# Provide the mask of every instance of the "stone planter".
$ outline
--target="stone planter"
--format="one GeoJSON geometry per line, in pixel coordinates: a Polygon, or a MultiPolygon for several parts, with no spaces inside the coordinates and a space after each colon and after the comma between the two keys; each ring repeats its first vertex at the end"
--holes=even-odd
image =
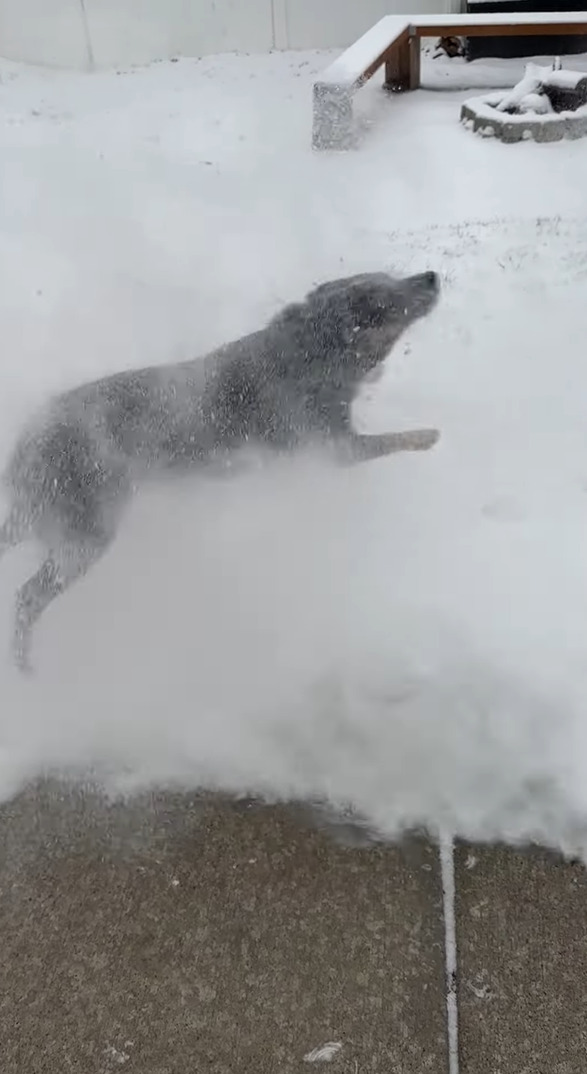
{"type": "Polygon", "coordinates": [[[513,114],[497,111],[497,106],[503,98],[503,90],[468,99],[462,104],[460,118],[466,128],[485,137],[493,137],[507,143],[533,140],[537,142],[551,142],[569,138],[577,139],[587,135],[587,106],[583,106],[575,111],[542,115],[533,113],[513,114]]]}

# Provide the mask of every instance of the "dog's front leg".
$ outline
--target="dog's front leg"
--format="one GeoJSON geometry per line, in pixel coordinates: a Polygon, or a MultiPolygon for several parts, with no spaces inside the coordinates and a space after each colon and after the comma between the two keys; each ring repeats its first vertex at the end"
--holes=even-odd
{"type": "Polygon", "coordinates": [[[440,432],[435,429],[415,429],[402,432],[367,435],[351,432],[338,444],[338,454],[341,461],[350,464],[377,459],[397,452],[430,450],[439,440],[440,432]]]}

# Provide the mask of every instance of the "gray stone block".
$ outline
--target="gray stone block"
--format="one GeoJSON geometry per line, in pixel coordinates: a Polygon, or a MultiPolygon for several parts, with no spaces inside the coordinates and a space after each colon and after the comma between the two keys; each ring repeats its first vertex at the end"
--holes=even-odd
{"type": "Polygon", "coordinates": [[[322,150],[329,149],[346,150],[354,145],[352,93],[350,87],[327,83],[315,83],[313,89],[313,122],[312,145],[314,149],[322,150]]]}

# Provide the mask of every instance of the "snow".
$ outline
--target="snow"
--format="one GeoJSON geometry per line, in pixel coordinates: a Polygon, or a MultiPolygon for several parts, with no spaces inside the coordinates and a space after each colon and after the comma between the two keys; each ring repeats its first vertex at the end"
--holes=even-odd
{"type": "Polygon", "coordinates": [[[303,1057],[303,1061],[309,1063],[322,1062],[330,1062],[339,1054],[343,1047],[342,1042],[328,1042],[322,1046],[315,1048],[303,1057]]]}
{"type": "Polygon", "coordinates": [[[311,153],[311,84],[332,56],[309,54],[210,58],[93,77],[2,66],[0,208],[2,371],[0,453],[5,455],[23,418],[53,390],[108,371],[194,355],[254,327],[320,279],[370,268],[441,271],[444,291],[438,309],[409,333],[357,409],[357,423],[374,430],[438,425],[443,438],[433,453],[392,458],[342,473],[309,456],[230,484],[184,483],[139,496],[110,556],[47,613],[35,636],[36,678],[23,682],[7,657],[14,590],[37,563],[35,549],[19,549],[0,564],[0,790],[4,798],[45,770],[96,776],[113,792],[156,786],[211,787],[273,795],[328,795],[334,803],[351,801],[388,835],[413,822],[474,837],[537,838],[569,850],[584,844],[587,818],[586,632],[587,402],[587,225],[584,212],[587,159],[581,142],[512,147],[471,137],[459,125],[460,106],[473,85],[513,85],[524,64],[424,62],[424,82],[437,88],[390,100],[373,83],[360,94],[365,137],[357,153],[311,153]],[[468,80],[468,92],[439,93],[438,87],[468,80]]]}
{"type": "Polygon", "coordinates": [[[548,72],[547,76],[547,81],[550,86],[569,89],[576,89],[578,82],[582,80],[585,76],[585,72],[578,72],[571,70],[560,69],[548,72]]]}
{"type": "Polygon", "coordinates": [[[513,108],[517,108],[525,97],[531,94],[535,94],[551,71],[553,67],[544,67],[532,63],[528,63],[523,77],[502,99],[497,106],[497,111],[505,112],[509,109],[513,108]]]}
{"type": "Polygon", "coordinates": [[[433,14],[411,15],[407,17],[410,25],[417,27],[447,28],[447,30],[454,26],[462,27],[491,26],[566,25],[587,24],[587,12],[557,12],[509,12],[470,14],[433,14]]]}
{"type": "MultiPolygon", "coordinates": [[[[464,90],[473,87],[485,89],[491,88],[510,89],[523,77],[525,70],[525,59],[507,59],[487,58],[469,63],[462,58],[449,59],[446,55],[442,55],[433,63],[424,62],[423,71],[423,83],[429,89],[437,89],[464,90]]],[[[572,63],[573,71],[587,73],[587,57],[580,55],[565,58],[565,63],[572,63]]],[[[552,67],[553,56],[537,58],[537,62],[544,66],[552,67]]],[[[433,51],[424,45],[423,52],[424,57],[430,57],[433,51]]]]}
{"type": "Polygon", "coordinates": [[[552,114],[554,111],[549,99],[545,94],[536,92],[526,94],[520,101],[518,107],[521,113],[539,115],[543,115],[552,114]]]}
{"type": "Polygon", "coordinates": [[[532,94],[522,96],[519,101],[520,108],[527,101],[527,110],[521,113],[504,114],[504,110],[499,107],[503,100],[502,93],[496,92],[468,99],[466,103],[480,118],[496,120],[496,114],[503,123],[527,124],[530,119],[534,120],[533,116],[527,113],[536,112],[536,120],[540,116],[540,123],[563,123],[574,116],[578,119],[587,115],[587,105],[584,105],[573,111],[564,111],[557,113],[551,110],[538,112],[538,105],[545,98],[532,94]],[[532,100],[536,96],[536,101],[532,100]]]}

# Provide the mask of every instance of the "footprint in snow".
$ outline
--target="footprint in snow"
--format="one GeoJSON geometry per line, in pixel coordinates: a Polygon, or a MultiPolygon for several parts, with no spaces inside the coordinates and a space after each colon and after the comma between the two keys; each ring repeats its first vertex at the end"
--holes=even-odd
{"type": "Polygon", "coordinates": [[[523,521],[526,517],[525,512],[521,504],[514,497],[503,495],[494,498],[483,505],[481,511],[485,517],[499,521],[510,522],[516,522],[523,521]]]}

